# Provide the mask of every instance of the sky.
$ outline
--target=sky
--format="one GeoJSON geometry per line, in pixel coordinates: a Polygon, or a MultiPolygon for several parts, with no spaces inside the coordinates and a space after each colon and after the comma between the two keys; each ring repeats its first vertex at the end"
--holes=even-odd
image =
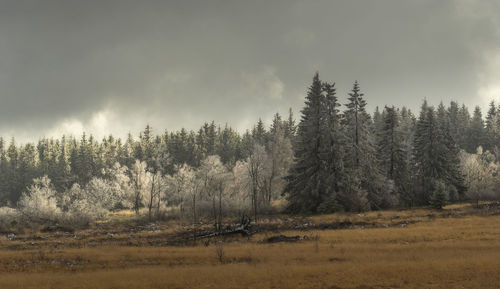
{"type": "Polygon", "coordinates": [[[35,141],[42,137],[58,137],[71,134],[78,136],[84,131],[100,138],[110,134],[124,138],[129,131],[135,135],[149,123],[158,135],[165,130],[196,129],[205,121],[228,124],[240,131],[251,128],[260,117],[268,124],[276,111],[286,116],[290,106],[298,117],[314,73],[318,71],[322,80],[335,82],[340,103],[346,104],[347,94],[355,80],[359,81],[370,111],[385,105],[407,106],[416,112],[424,99],[435,105],[453,100],[470,106],[480,105],[485,110],[491,100],[500,101],[500,1],[474,0],[466,1],[352,0],[348,1],[292,0],[221,1],[217,0],[142,1],[0,0],[0,135],[6,138],[15,137],[18,142],[35,141]]]}

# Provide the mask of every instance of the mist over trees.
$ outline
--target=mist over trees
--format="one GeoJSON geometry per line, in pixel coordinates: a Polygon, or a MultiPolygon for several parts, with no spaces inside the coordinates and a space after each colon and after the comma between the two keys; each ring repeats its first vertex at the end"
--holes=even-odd
{"type": "MultiPolygon", "coordinates": [[[[13,137],[9,142],[0,137],[0,204],[18,209],[18,213],[28,219],[51,220],[82,220],[89,223],[113,210],[130,209],[138,213],[144,209],[149,219],[164,216],[169,210],[196,223],[200,217],[210,217],[220,227],[225,214],[247,214],[254,217],[279,208],[291,213],[326,213],[338,211],[360,211],[431,204],[438,208],[448,202],[497,198],[499,194],[500,106],[492,101],[484,118],[480,107],[475,107],[471,115],[467,107],[452,101],[447,107],[442,103],[436,108],[424,101],[417,116],[406,107],[399,108],[389,105],[370,114],[365,108],[368,100],[357,80],[347,95],[347,102],[341,105],[334,83],[322,81],[316,73],[309,88],[299,123],[295,121],[292,110],[286,118],[277,113],[268,128],[261,119],[244,133],[239,133],[228,125],[221,127],[213,122],[204,124],[196,131],[185,130],[159,133],[148,125],[137,138],[129,134],[124,140],[110,136],[98,141],[91,135],[84,134],[79,138],[63,136],[59,139],[40,139],[37,143],[17,144],[13,137]]],[[[12,212],[6,208],[2,212],[12,212]]]]}

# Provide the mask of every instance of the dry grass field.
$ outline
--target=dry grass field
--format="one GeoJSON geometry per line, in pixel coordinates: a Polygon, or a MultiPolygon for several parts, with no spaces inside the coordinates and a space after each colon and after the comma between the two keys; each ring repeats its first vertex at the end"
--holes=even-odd
{"type": "Polygon", "coordinates": [[[27,233],[9,241],[2,235],[0,243],[0,288],[233,288],[500,288],[500,204],[490,204],[478,209],[465,205],[448,207],[441,212],[424,209],[401,211],[372,212],[364,214],[339,214],[310,217],[275,216],[261,219],[261,230],[250,237],[233,237],[225,239],[191,242],[184,245],[170,245],[161,239],[168,240],[186,228],[173,222],[146,227],[141,230],[123,224],[103,226],[76,232],[27,233]],[[293,242],[266,243],[268,237],[279,235],[300,236],[301,240],[293,242]]]}

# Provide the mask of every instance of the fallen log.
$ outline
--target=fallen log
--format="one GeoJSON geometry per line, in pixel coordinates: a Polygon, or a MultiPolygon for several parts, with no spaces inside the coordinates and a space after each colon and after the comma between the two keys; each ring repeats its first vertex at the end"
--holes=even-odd
{"type": "Polygon", "coordinates": [[[250,218],[246,216],[243,216],[240,223],[234,228],[227,227],[225,230],[218,231],[207,233],[196,235],[193,238],[194,240],[213,237],[224,236],[239,234],[243,236],[249,236],[251,235],[250,228],[250,218]]]}

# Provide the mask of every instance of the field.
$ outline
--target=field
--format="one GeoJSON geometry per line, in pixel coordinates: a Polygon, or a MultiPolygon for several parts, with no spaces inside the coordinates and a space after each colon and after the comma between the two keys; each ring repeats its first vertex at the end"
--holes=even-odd
{"type": "Polygon", "coordinates": [[[0,288],[332,288],[500,288],[500,203],[488,203],[477,209],[465,204],[447,207],[442,211],[423,209],[375,212],[360,214],[339,214],[309,217],[285,216],[264,216],[252,227],[255,232],[251,237],[232,237],[181,242],[190,234],[190,226],[173,221],[156,224],[138,224],[123,222],[124,215],[115,217],[123,219],[114,223],[100,224],[93,228],[74,232],[51,231],[47,232],[32,232],[0,237],[0,288]]]}

